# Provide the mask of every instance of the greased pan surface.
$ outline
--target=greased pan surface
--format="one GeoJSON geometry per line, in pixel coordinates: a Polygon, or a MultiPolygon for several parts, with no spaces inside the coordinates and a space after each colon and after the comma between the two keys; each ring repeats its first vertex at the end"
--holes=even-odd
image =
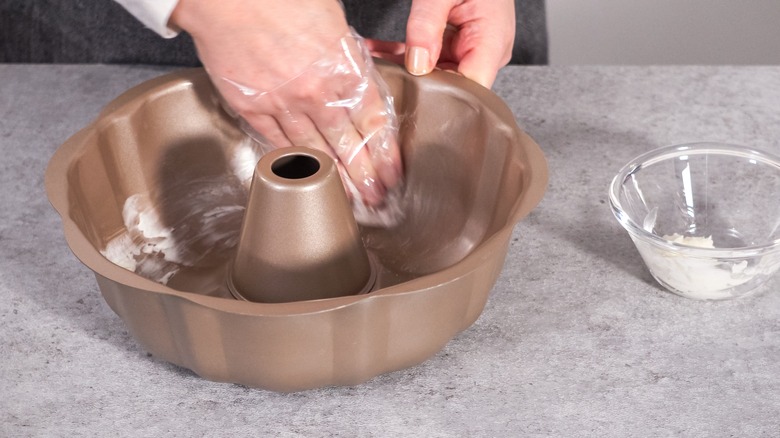
{"type": "Polygon", "coordinates": [[[514,225],[534,208],[542,198],[547,182],[547,168],[542,152],[532,139],[518,128],[509,108],[492,92],[461,77],[440,71],[424,77],[412,77],[401,68],[381,63],[377,66],[392,90],[398,115],[406,181],[404,200],[405,220],[391,229],[360,228],[361,238],[380,268],[371,293],[280,303],[249,302],[235,299],[227,288],[228,267],[234,256],[250,181],[236,157],[245,157],[251,145],[232,119],[220,108],[206,74],[198,68],[165,75],[132,88],[109,104],[95,121],[69,139],[53,156],[46,173],[46,187],[51,202],[62,218],[66,239],[74,254],[95,273],[103,297],[145,349],[167,361],[190,369],[204,378],[287,392],[333,385],[354,385],[382,373],[418,364],[435,354],[455,335],[476,321],[500,272],[514,225]],[[172,231],[170,237],[181,244],[176,257],[187,262],[163,283],[110,262],[106,255],[111,243],[127,233],[127,205],[156,208],[158,225],[172,231]],[[204,211],[230,212],[221,218],[217,229],[227,237],[214,244],[214,229],[203,225],[204,211]]]}

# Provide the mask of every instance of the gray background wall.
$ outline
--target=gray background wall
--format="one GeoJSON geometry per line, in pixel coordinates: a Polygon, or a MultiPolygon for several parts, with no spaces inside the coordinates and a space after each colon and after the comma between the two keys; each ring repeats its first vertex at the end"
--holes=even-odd
{"type": "Polygon", "coordinates": [[[567,64],[780,64],[780,0],[547,0],[547,8],[550,44],[550,64],[567,64]]]}

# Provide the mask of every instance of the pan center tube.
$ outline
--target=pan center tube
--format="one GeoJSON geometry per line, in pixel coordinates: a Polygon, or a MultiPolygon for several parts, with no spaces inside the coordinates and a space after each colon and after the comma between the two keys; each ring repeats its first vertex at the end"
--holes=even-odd
{"type": "Polygon", "coordinates": [[[255,169],[241,231],[236,255],[228,276],[228,287],[234,298],[256,302],[276,303],[322,299],[369,292],[375,284],[376,274],[364,245],[334,161],[325,152],[301,147],[288,147],[271,151],[260,159],[255,169]]]}

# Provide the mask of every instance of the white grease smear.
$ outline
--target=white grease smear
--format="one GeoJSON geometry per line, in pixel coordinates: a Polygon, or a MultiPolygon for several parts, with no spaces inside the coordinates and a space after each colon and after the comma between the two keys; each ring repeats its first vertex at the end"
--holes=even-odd
{"type": "Polygon", "coordinates": [[[242,205],[213,205],[219,201],[226,187],[200,194],[202,199],[192,199],[190,209],[169,227],[164,223],[157,207],[152,203],[148,194],[136,194],[126,199],[123,210],[123,219],[126,231],[108,242],[105,249],[101,252],[108,260],[124,268],[154,281],[165,284],[184,267],[190,267],[205,263],[214,263],[214,260],[224,260],[226,256],[238,243],[241,219],[246,208],[242,205]]]}
{"type": "Polygon", "coordinates": [[[713,240],[711,236],[704,237],[692,236],[686,236],[675,233],[671,235],[664,235],[662,238],[668,241],[679,244],[693,247],[702,248],[708,248],[713,249],[715,248],[713,240]]]}
{"type": "Polygon", "coordinates": [[[188,181],[179,186],[170,188],[168,202],[177,204],[176,223],[165,224],[159,210],[148,193],[135,194],[127,198],[123,207],[123,220],[127,230],[108,242],[102,253],[111,262],[151,280],[165,284],[184,267],[226,259],[237,244],[245,205],[240,205],[239,200],[244,201],[257,163],[262,153],[256,142],[247,136],[237,145],[228,161],[229,169],[228,173],[198,180],[188,181]]]}
{"type": "Polygon", "coordinates": [[[150,255],[161,254],[165,260],[174,263],[184,264],[179,254],[176,243],[172,236],[172,228],[164,226],[157,211],[147,196],[141,195],[133,195],[126,200],[123,210],[123,217],[125,225],[131,234],[140,234],[144,239],[144,245],[140,248],[142,253],[150,255]]]}
{"type": "Polygon", "coordinates": [[[262,154],[258,144],[251,137],[246,137],[238,146],[230,161],[231,169],[233,173],[246,188],[248,191],[254,172],[254,170],[262,154]]]}
{"type": "Polygon", "coordinates": [[[148,195],[144,194],[138,194],[130,197],[126,200],[123,210],[123,218],[127,231],[108,242],[105,249],[101,253],[110,261],[126,269],[134,272],[146,278],[165,284],[178,272],[183,262],[177,249],[177,245],[172,236],[172,228],[163,226],[158,213],[149,200],[148,195]]]}
{"type": "Polygon", "coordinates": [[[123,233],[108,242],[105,248],[100,253],[113,263],[127,270],[134,272],[137,267],[136,256],[140,255],[140,249],[133,243],[132,239],[128,233],[123,233]]]}
{"type": "MultiPolygon", "coordinates": [[[[639,240],[635,240],[637,248],[653,274],[682,295],[696,299],[722,299],[734,296],[732,289],[747,283],[754,279],[758,275],[771,275],[777,268],[778,259],[773,261],[767,256],[757,264],[749,268],[748,260],[720,260],[715,258],[695,257],[679,254],[659,248],[654,245],[639,240]]],[[[666,240],[675,243],[698,248],[715,248],[712,237],[705,237],[685,236],[675,233],[671,235],[662,236],[666,240]]]]}
{"type": "MultiPolygon", "coordinates": [[[[100,254],[115,264],[146,278],[166,285],[184,267],[213,266],[228,260],[237,245],[247,196],[256,165],[263,153],[259,144],[248,136],[237,145],[227,163],[228,167],[226,174],[197,178],[166,189],[162,199],[147,193],[134,194],[126,199],[122,214],[126,230],[108,242],[100,254]],[[168,209],[169,217],[167,223],[160,211],[161,206],[168,209]]],[[[353,210],[359,223],[375,226],[394,226],[404,214],[400,209],[401,193],[399,189],[389,192],[386,205],[380,208],[370,208],[363,206],[362,202],[353,202],[353,210]]],[[[352,185],[353,196],[358,191],[352,185]]]]}

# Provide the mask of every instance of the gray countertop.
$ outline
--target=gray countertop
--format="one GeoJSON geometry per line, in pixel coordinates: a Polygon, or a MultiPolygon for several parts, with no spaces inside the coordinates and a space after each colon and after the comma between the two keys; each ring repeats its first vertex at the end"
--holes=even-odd
{"type": "Polygon", "coordinates": [[[102,299],[92,273],[71,254],[64,241],[60,220],[43,193],[43,174],[50,155],[66,138],[91,121],[105,104],[130,87],[169,69],[139,66],[37,66],[0,64],[0,431],[0,436],[333,436],[775,436],[780,430],[780,275],[771,280],[762,293],[742,300],[712,303],[688,300],[663,291],[651,278],[629,238],[613,218],[607,202],[607,184],[620,167],[639,153],[664,145],[702,140],[734,142],[780,154],[780,67],[507,67],[493,88],[512,108],[520,125],[540,144],[550,162],[549,192],[536,210],[516,227],[508,258],[481,317],[430,360],[413,368],[379,376],[362,385],[283,394],[203,380],[187,370],[166,363],[142,350],[102,299]]]}

